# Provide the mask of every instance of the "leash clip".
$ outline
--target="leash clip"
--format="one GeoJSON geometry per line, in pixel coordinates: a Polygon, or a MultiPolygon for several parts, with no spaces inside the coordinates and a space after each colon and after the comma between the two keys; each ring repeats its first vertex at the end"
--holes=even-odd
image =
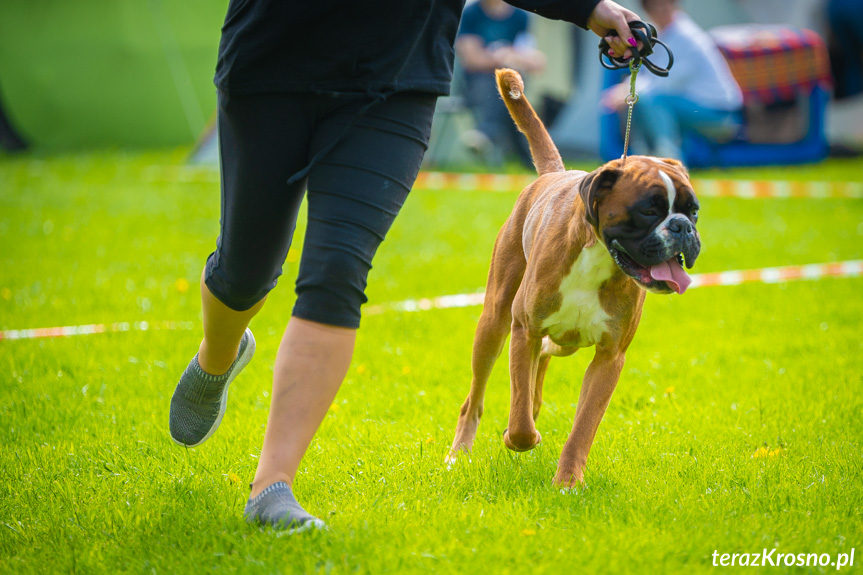
{"type": "MultiPolygon", "coordinates": [[[[614,57],[609,54],[611,47],[604,37],[598,45],[600,52],[599,57],[601,65],[608,70],[628,69],[633,62],[637,66],[643,65],[655,75],[662,77],[667,77],[674,61],[672,53],[668,46],[658,39],[656,28],[651,24],[636,20],[629,23],[630,30],[637,41],[641,44],[641,48],[635,47],[630,48],[632,54],[631,58],[614,57]],[[647,57],[653,54],[656,43],[664,48],[668,56],[668,64],[663,68],[653,63],[647,57]]],[[[613,29],[608,35],[613,36],[619,35],[613,29]]]]}

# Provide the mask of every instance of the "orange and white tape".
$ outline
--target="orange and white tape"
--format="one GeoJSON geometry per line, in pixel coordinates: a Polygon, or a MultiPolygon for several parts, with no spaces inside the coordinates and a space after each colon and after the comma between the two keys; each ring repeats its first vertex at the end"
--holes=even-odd
{"type": "Polygon", "coordinates": [[[789,266],[714,273],[697,274],[692,276],[693,281],[689,288],[720,286],[732,286],[747,283],[777,283],[798,280],[813,280],[828,277],[857,277],[863,275],[863,260],[852,260],[841,262],[795,266],[789,266]]]}
{"type": "MultiPolygon", "coordinates": [[[[852,260],[842,262],[730,271],[716,273],[694,274],[689,289],[703,287],[734,286],[746,283],[763,283],[768,284],[799,280],[813,280],[828,277],[858,277],[863,275],[863,260],[852,260]]],[[[483,305],[484,293],[479,291],[475,293],[462,294],[402,301],[370,306],[364,310],[364,315],[376,315],[389,311],[415,312],[436,309],[447,309],[483,305]]]]}
{"type": "MultiPolygon", "coordinates": [[[[697,195],[704,197],[753,198],[863,198],[863,182],[830,181],[794,181],[707,179],[695,178],[692,183],[697,195]]],[[[436,172],[420,172],[414,186],[420,189],[439,190],[509,192],[521,190],[537,178],[529,174],[471,174],[436,172]]]]}
{"type": "MultiPolygon", "coordinates": [[[[693,275],[689,289],[720,286],[734,286],[746,283],[763,283],[767,284],[801,280],[813,280],[829,277],[863,277],[863,260],[851,260],[841,262],[779,267],[700,274],[693,275]]],[[[161,330],[192,330],[197,325],[192,322],[165,321],[157,323],[139,322],[118,322],[110,324],[99,324],[0,331],[0,340],[10,340],[66,337],[111,332],[161,330]]],[[[482,305],[484,300],[484,293],[480,291],[473,293],[449,295],[432,298],[412,299],[369,306],[364,309],[364,315],[379,315],[388,311],[411,312],[468,307],[482,305]]]]}
{"type": "MultiPolygon", "coordinates": [[[[711,179],[693,178],[693,185],[697,194],[702,197],[757,198],[863,198],[863,181],[850,182],[842,181],[797,181],[711,179]]],[[[520,191],[537,178],[532,174],[456,173],[430,171],[420,171],[414,187],[418,189],[439,190],[505,192],[520,191]]],[[[143,177],[147,182],[174,181],[184,183],[218,183],[220,172],[209,167],[183,166],[152,166],[144,171],[143,177]]]]}
{"type": "Polygon", "coordinates": [[[695,179],[692,183],[697,195],[704,197],[751,198],[835,198],[856,199],[863,198],[863,182],[833,181],[758,181],[715,179],[695,179]]]}
{"type": "Polygon", "coordinates": [[[146,321],[136,322],[116,322],[109,324],[95,324],[14,330],[0,330],[0,340],[34,339],[45,338],[67,337],[79,335],[88,335],[100,333],[115,332],[159,330],[191,330],[195,328],[195,324],[191,322],[165,321],[154,323],[150,323],[146,321]]]}

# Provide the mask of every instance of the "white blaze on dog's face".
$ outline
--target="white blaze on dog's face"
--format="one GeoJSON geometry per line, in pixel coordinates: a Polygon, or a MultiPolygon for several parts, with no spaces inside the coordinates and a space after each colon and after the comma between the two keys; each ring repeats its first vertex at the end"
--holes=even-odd
{"type": "Polygon", "coordinates": [[[586,177],[581,192],[585,207],[587,220],[594,228],[620,269],[645,289],[660,293],[683,293],[691,281],[683,266],[691,268],[700,252],[700,237],[696,229],[699,205],[689,181],[688,173],[678,161],[631,155],[625,162],[619,160],[609,163],[586,177]]]}
{"type": "Polygon", "coordinates": [[[676,189],[673,181],[670,176],[660,169],[659,174],[666,186],[667,195],[668,199],[668,207],[669,205],[668,214],[670,217],[673,213],[673,207],[675,202],[676,196],[676,189]]]}

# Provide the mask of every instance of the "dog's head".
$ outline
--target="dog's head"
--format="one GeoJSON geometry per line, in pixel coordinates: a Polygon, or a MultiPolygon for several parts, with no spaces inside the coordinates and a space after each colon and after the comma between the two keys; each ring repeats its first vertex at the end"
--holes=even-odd
{"type": "Polygon", "coordinates": [[[691,281],[683,266],[691,269],[700,252],[701,242],[696,228],[699,206],[684,166],[676,160],[636,156],[631,156],[624,161],[615,159],[587,175],[581,184],[580,195],[585,207],[585,217],[622,271],[645,289],[656,293],[684,292],[691,281]]]}

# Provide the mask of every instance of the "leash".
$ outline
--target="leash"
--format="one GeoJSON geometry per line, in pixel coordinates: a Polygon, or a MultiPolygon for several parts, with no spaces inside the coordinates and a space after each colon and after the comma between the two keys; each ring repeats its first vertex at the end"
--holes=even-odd
{"type": "MultiPolygon", "coordinates": [[[[628,107],[622,160],[625,160],[627,156],[631,129],[631,123],[634,106],[638,99],[638,95],[636,91],[636,77],[642,65],[655,75],[662,77],[667,77],[674,61],[672,52],[666,44],[658,40],[656,28],[652,25],[641,21],[633,21],[628,23],[632,34],[641,45],[640,49],[636,47],[631,48],[632,56],[627,59],[613,56],[609,53],[611,47],[604,37],[599,44],[599,57],[601,65],[608,70],[617,70],[629,67],[630,73],[630,92],[624,100],[628,107]],[[657,65],[646,57],[654,53],[656,43],[664,48],[668,56],[668,62],[664,68],[657,65]]],[[[617,36],[615,31],[611,31],[608,35],[617,36]]]]}
{"type": "Polygon", "coordinates": [[[638,99],[638,95],[636,91],[636,79],[640,64],[633,58],[629,65],[630,71],[630,93],[626,96],[625,101],[628,107],[627,114],[624,145],[622,158],[625,162],[627,155],[630,138],[631,124],[634,106],[638,99]]]}

